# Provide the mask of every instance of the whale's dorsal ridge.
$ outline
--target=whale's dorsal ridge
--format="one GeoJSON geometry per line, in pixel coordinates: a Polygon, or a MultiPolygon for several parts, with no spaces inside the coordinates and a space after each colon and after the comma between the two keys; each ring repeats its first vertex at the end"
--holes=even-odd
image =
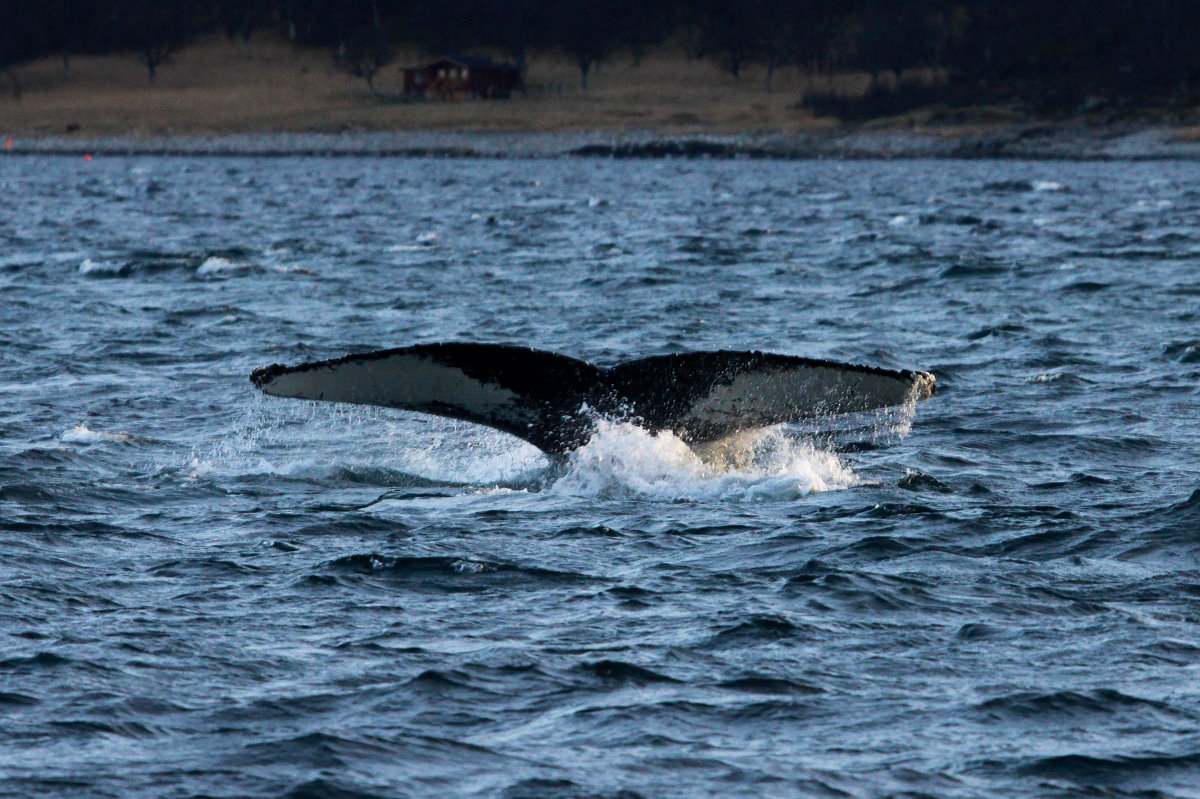
{"type": "Polygon", "coordinates": [[[565,453],[588,441],[598,416],[633,418],[651,430],[672,430],[690,443],[709,441],[745,429],[816,416],[885,407],[931,396],[935,381],[930,373],[887,369],[754,351],[711,351],[652,356],[601,369],[584,360],[531,348],[511,345],[449,342],[380,350],[291,366],[276,364],[253,371],[251,381],[264,392],[273,396],[374,405],[429,413],[487,425],[518,436],[549,453],[565,453]]]}

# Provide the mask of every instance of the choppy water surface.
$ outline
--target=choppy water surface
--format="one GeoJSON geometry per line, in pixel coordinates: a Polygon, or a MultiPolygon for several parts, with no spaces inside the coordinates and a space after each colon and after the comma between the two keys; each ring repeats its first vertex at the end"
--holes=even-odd
{"type": "Polygon", "coordinates": [[[1200,373],[1200,166],[1194,164],[698,162],[9,158],[0,163],[0,393],[0,794],[19,796],[142,797],[676,797],[717,796],[1155,797],[1200,796],[1200,431],[1196,384],[1200,373]],[[937,372],[941,392],[916,413],[756,433],[752,462],[732,471],[698,459],[675,439],[614,425],[558,468],[529,446],[484,428],[392,412],[257,397],[246,377],[253,367],[441,339],[528,343],[601,362],[691,349],[752,348],[937,372]]]}

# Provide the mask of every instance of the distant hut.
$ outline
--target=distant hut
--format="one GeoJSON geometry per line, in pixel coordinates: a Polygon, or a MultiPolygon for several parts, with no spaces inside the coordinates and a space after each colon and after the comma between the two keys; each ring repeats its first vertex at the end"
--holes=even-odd
{"type": "Polygon", "coordinates": [[[483,57],[454,55],[440,57],[420,66],[403,69],[404,93],[408,97],[432,99],[509,98],[513,92],[522,89],[521,72],[514,66],[495,62],[483,57]]]}

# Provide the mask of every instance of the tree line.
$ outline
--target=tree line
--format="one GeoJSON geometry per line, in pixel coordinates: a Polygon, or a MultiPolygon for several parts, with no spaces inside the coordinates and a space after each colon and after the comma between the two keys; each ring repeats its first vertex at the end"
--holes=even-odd
{"type": "Polygon", "coordinates": [[[639,59],[647,50],[668,41],[681,42],[689,56],[711,60],[736,78],[753,65],[770,78],[781,69],[799,69],[812,76],[857,69],[871,74],[873,87],[896,92],[907,75],[937,75],[945,95],[971,102],[1019,97],[1048,108],[1067,108],[1095,97],[1108,102],[1190,101],[1200,91],[1200,2],[1189,0],[941,0],[556,0],[0,0],[0,70],[49,54],[61,57],[66,70],[73,54],[135,52],[152,81],[159,67],[196,36],[217,31],[242,41],[273,31],[302,46],[328,48],[340,57],[363,47],[382,60],[392,44],[411,43],[432,54],[475,50],[499,53],[523,70],[534,54],[556,50],[574,61],[584,87],[597,65],[617,56],[639,59]]]}

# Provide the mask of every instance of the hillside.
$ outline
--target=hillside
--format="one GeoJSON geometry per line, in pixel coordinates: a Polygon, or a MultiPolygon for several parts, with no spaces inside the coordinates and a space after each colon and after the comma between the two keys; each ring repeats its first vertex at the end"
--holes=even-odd
{"type": "MultiPolygon", "coordinates": [[[[381,96],[371,96],[362,80],[338,71],[327,50],[298,48],[278,39],[255,38],[245,48],[222,38],[208,38],[187,48],[161,69],[153,85],[132,54],[72,57],[67,72],[58,58],[46,58],[12,69],[12,75],[0,78],[0,133],[17,137],[74,135],[83,138],[111,136],[139,137],[201,133],[316,132],[403,130],[520,131],[638,130],[671,133],[799,132],[823,128],[834,124],[795,107],[809,82],[795,70],[777,72],[768,91],[764,75],[750,68],[736,81],[709,61],[689,60],[670,47],[650,52],[636,65],[626,56],[601,64],[586,93],[579,88],[578,73],[566,59],[542,55],[530,61],[526,95],[499,101],[401,102],[401,67],[419,62],[416,51],[405,51],[375,79],[381,96]]],[[[863,85],[864,76],[839,78],[845,86],[863,85]]]]}

